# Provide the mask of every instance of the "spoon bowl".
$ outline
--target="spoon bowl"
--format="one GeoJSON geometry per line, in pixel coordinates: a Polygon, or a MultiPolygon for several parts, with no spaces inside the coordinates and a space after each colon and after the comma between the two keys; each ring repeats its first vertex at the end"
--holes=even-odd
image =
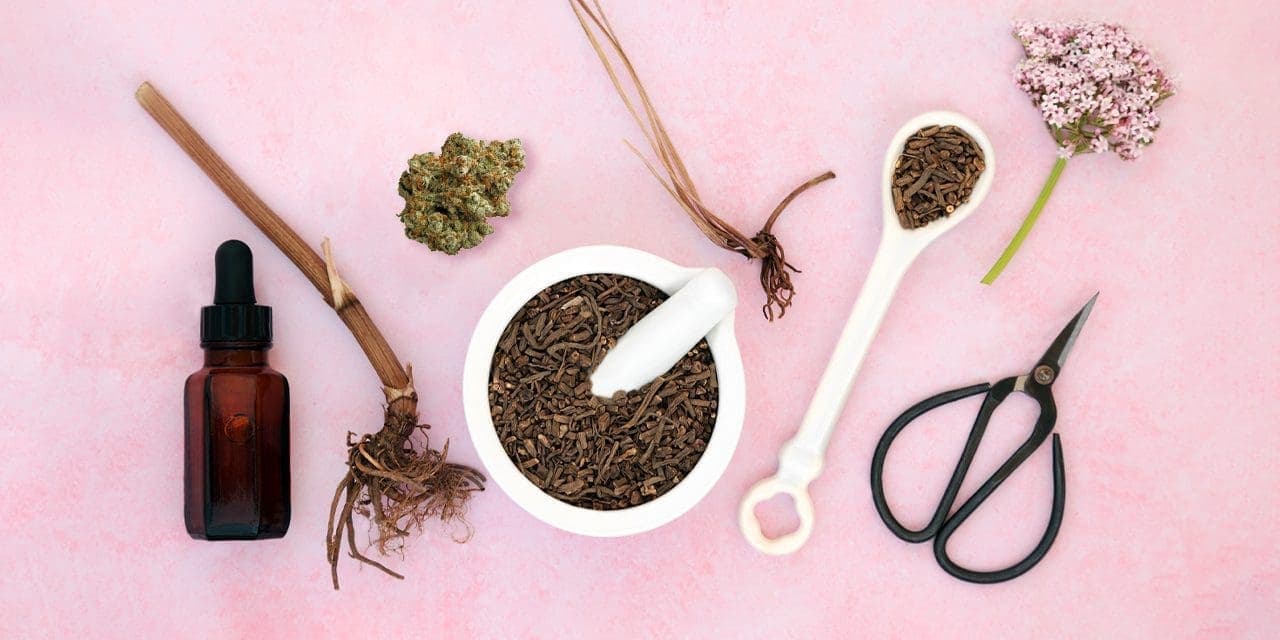
{"type": "Polygon", "coordinates": [[[995,152],[988,137],[976,123],[967,117],[955,112],[938,110],[924,113],[911,119],[897,131],[887,147],[882,170],[882,250],[887,240],[911,249],[917,254],[939,237],[959,224],[972,214],[989,192],[995,174],[995,152]],[[915,229],[906,229],[901,226],[893,204],[892,187],[897,160],[904,150],[907,139],[916,132],[931,126],[955,126],[969,135],[982,151],[985,167],[974,186],[968,200],[957,207],[951,214],[915,229]]]}

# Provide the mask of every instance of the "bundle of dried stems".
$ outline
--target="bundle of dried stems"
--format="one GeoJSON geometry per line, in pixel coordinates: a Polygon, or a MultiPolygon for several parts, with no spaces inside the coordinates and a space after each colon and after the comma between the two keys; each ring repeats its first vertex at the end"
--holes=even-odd
{"type": "Polygon", "coordinates": [[[591,44],[601,61],[623,103],[638,125],[665,175],[635,147],[627,143],[705,235],[718,246],[761,261],[760,283],[767,296],[762,311],[769,320],[783,316],[792,302],[795,291],[789,271],[799,272],[786,258],[783,248],[773,233],[773,226],[784,209],[801,193],[817,184],[835,177],[834,172],[828,171],[809,180],[795,189],[777,205],[760,231],[750,238],[714,213],[702,200],[684,162],[674,145],[631,61],[619,41],[598,0],[568,0],[591,44]],[[619,63],[632,89],[625,88],[613,58],[619,63]],[[602,44],[597,30],[607,44],[602,44]]]}
{"type": "Polygon", "coordinates": [[[437,517],[444,521],[463,516],[468,497],[482,489],[485,478],[475,469],[446,461],[448,442],[439,452],[430,448],[425,435],[428,426],[418,422],[417,397],[409,364],[402,366],[358,298],[338,274],[327,238],[322,244],[323,259],[245,184],[160,93],[146,82],[136,92],[137,100],[171,137],[252,222],[259,227],[308,278],[351,331],[382,382],[386,403],[384,421],[378,432],[358,436],[348,432],[347,470],[333,495],[325,545],[335,590],[339,587],[337,566],[344,537],[352,557],[398,578],[404,577],[361,552],[356,545],[354,515],[369,517],[374,529],[372,542],[382,555],[399,549],[407,536],[427,519],[437,517]],[[416,447],[411,437],[417,431],[424,435],[416,447]]]}

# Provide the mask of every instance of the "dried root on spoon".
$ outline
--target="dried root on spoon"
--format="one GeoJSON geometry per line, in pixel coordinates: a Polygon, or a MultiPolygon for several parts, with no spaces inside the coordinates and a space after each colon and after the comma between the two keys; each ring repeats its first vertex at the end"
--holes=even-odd
{"type": "Polygon", "coordinates": [[[417,444],[412,436],[429,428],[419,422],[411,366],[401,364],[357,297],[337,271],[327,238],[323,243],[323,259],[248,187],[159,92],[146,82],[135,92],[138,101],[167,133],[254,224],[259,227],[306,276],[350,330],[382,382],[386,405],[383,423],[378,431],[361,436],[348,435],[348,469],[335,491],[326,537],[326,550],[334,588],[339,589],[338,564],[344,539],[350,556],[399,579],[403,576],[359,551],[355,535],[356,515],[367,517],[373,528],[373,546],[382,554],[400,549],[404,540],[428,519],[461,519],[472,493],[483,490],[484,477],[476,469],[446,461],[448,443],[439,451],[431,449],[425,437],[417,444]]]}
{"type": "Polygon", "coordinates": [[[979,178],[986,167],[983,152],[977,143],[958,126],[927,126],[908,137],[895,164],[891,193],[895,209],[902,227],[906,229],[915,229],[947,216],[968,201],[979,178]]]}

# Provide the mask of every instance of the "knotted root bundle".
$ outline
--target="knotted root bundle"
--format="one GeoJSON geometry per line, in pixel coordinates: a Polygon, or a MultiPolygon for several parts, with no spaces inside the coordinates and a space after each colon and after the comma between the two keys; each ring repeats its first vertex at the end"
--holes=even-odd
{"type": "Polygon", "coordinates": [[[326,541],[327,554],[335,590],[339,585],[337,567],[344,535],[352,557],[399,579],[403,576],[359,551],[356,544],[354,516],[359,515],[368,519],[374,528],[371,543],[382,556],[401,551],[406,538],[422,528],[425,521],[435,518],[447,522],[457,518],[465,525],[468,534],[455,540],[465,542],[473,531],[463,517],[467,500],[472,492],[483,490],[484,476],[472,468],[447,461],[448,442],[438,451],[431,449],[427,435],[428,425],[418,423],[416,411],[397,408],[409,401],[416,404],[416,392],[412,391],[412,368],[406,368],[409,381],[405,390],[387,390],[389,396],[398,393],[402,395],[388,403],[382,428],[375,433],[360,435],[348,431],[348,471],[338,485],[331,504],[326,541]],[[420,444],[415,446],[413,434],[421,432],[420,444]]]}
{"type": "Polygon", "coordinates": [[[598,0],[568,0],[571,7],[624,105],[639,127],[662,171],[629,142],[630,147],[708,239],[720,247],[761,261],[760,283],[767,297],[761,311],[769,321],[782,317],[792,303],[796,291],[789,272],[800,272],[787,259],[779,241],[772,230],[781,212],[800,194],[819,183],[835,178],[835,173],[827,171],[798,186],[781,201],[755,236],[749,237],[713,212],[702,200],[690,174],[629,57],[623,48],[598,0]]]}

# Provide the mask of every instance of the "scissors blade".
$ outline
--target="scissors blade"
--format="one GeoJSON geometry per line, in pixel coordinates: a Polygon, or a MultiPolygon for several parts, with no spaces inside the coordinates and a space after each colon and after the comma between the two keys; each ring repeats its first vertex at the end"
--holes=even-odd
{"type": "Polygon", "coordinates": [[[1060,333],[1040,360],[1039,365],[1048,365],[1053,367],[1055,371],[1060,371],[1067,357],[1072,349],[1081,330],[1088,318],[1099,294],[1095,293],[1091,298],[1060,333]]]}

